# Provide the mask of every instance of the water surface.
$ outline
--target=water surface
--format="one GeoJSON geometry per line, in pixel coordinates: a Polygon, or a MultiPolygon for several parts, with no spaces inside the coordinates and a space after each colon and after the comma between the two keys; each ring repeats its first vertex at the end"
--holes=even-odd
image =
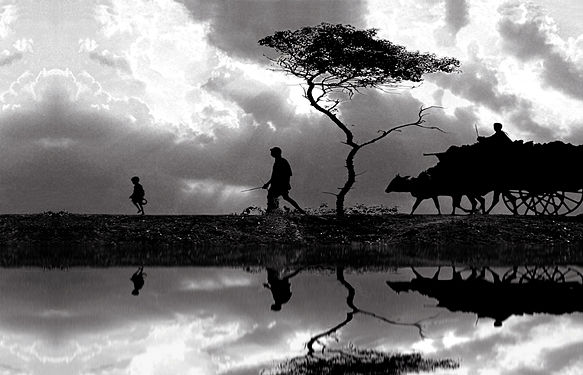
{"type": "Polygon", "coordinates": [[[145,269],[144,285],[136,296],[132,294],[134,268],[46,270],[38,269],[3,269],[0,274],[0,374],[254,374],[287,359],[349,346],[401,353],[419,352],[430,358],[459,360],[460,369],[442,372],[460,374],[583,374],[583,327],[581,270],[564,267],[518,267],[513,277],[512,267],[492,269],[499,279],[487,269],[464,269],[455,280],[451,267],[444,267],[435,278],[434,268],[400,269],[370,272],[337,269],[305,270],[290,269],[154,268],[145,269]]]}

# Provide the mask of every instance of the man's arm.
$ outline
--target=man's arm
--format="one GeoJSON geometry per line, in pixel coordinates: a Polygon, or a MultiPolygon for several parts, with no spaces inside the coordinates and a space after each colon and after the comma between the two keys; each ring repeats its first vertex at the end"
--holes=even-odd
{"type": "Polygon", "coordinates": [[[274,172],[275,167],[275,163],[274,166],[272,170],[272,173],[270,179],[261,187],[264,189],[268,189],[268,188],[272,181],[274,176],[275,170],[274,172]]]}
{"type": "Polygon", "coordinates": [[[289,176],[292,176],[292,172],[291,167],[289,163],[286,159],[284,159],[285,163],[285,168],[288,170],[286,171],[289,176]]]}

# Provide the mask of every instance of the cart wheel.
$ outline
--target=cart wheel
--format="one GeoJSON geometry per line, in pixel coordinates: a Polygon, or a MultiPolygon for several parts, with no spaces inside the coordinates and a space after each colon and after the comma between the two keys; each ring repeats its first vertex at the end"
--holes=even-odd
{"type": "Polygon", "coordinates": [[[566,215],[574,211],[580,206],[583,201],[583,189],[575,192],[560,191],[539,193],[522,190],[509,190],[502,193],[502,198],[507,208],[515,215],[566,215]]]}

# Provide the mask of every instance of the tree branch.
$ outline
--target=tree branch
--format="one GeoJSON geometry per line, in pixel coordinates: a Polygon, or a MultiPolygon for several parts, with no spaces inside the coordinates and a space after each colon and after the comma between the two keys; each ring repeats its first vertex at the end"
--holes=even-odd
{"type": "Polygon", "coordinates": [[[336,117],[332,112],[327,109],[322,107],[313,97],[313,92],[315,85],[312,80],[308,80],[307,98],[312,106],[324,114],[332,120],[336,126],[340,128],[345,135],[346,139],[346,144],[354,148],[360,148],[359,145],[354,142],[354,137],[352,132],[347,128],[345,124],[336,117]]]}
{"type": "Polygon", "coordinates": [[[401,129],[408,127],[417,127],[425,129],[436,130],[445,133],[441,128],[434,126],[426,126],[422,125],[425,121],[426,111],[433,108],[443,108],[438,106],[433,106],[425,107],[421,106],[418,114],[418,118],[416,121],[409,123],[396,126],[387,130],[379,130],[380,135],[370,140],[360,144],[360,148],[374,143],[384,138],[388,135],[393,132],[400,132],[400,128],[401,129]]]}

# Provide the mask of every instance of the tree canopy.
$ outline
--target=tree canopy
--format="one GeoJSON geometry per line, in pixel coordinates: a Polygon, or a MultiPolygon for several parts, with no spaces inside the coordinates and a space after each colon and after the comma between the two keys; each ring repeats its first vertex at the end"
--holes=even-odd
{"type": "Polygon", "coordinates": [[[273,368],[261,371],[261,375],[313,375],[334,374],[379,375],[388,374],[397,375],[407,373],[426,371],[434,371],[438,369],[458,369],[460,364],[451,359],[437,359],[425,358],[419,353],[408,354],[394,353],[388,353],[376,350],[350,347],[343,350],[335,350],[324,353],[320,356],[310,356],[310,355],[295,357],[279,364],[273,368]]]}
{"type": "Polygon", "coordinates": [[[306,27],[293,31],[287,30],[277,32],[260,40],[259,45],[273,48],[281,54],[274,61],[286,71],[296,76],[309,80],[322,75],[329,77],[328,85],[341,84],[344,88],[373,87],[398,84],[403,81],[419,82],[423,80],[423,75],[440,71],[447,73],[458,71],[460,63],[457,59],[450,57],[439,58],[434,54],[407,51],[405,47],[398,45],[386,40],[376,38],[377,29],[360,30],[349,25],[323,23],[319,25],[306,27]]]}

